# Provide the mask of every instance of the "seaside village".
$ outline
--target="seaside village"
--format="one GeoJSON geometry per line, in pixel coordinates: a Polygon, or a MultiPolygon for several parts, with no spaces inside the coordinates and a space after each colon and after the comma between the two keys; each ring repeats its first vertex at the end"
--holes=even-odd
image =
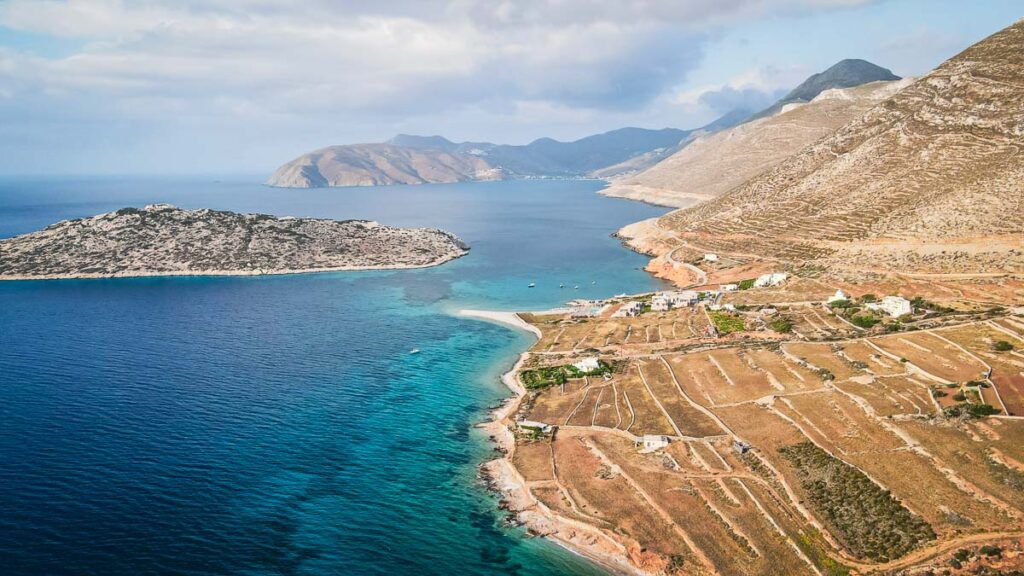
{"type": "Polygon", "coordinates": [[[977,281],[894,279],[852,282],[821,279],[798,270],[772,271],[742,279],[718,273],[716,256],[707,254],[701,263],[712,282],[681,289],[572,302],[555,310],[518,315],[541,336],[512,373],[522,390],[496,424],[509,437],[504,458],[488,463],[487,475],[499,479],[508,508],[535,533],[608,546],[648,573],[825,574],[873,573],[873,567],[895,565],[912,552],[950,539],[968,538],[958,563],[986,557],[968,543],[1020,529],[1024,504],[1024,308],[1007,305],[1024,293],[1024,281],[1006,277],[983,285],[977,281]]]}

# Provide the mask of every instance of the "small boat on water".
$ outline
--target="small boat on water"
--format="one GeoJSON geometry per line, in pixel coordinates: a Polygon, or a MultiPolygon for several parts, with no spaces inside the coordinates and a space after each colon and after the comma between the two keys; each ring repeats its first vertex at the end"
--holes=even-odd
{"type": "Polygon", "coordinates": [[[574,287],[575,290],[578,290],[579,288],[578,284],[577,286],[576,284],[574,287]]]}
{"type": "Polygon", "coordinates": [[[562,284],[561,285],[560,283],[559,288],[563,288],[565,287],[564,283],[562,284]]]}
{"type": "Polygon", "coordinates": [[[417,348],[412,348],[409,353],[410,354],[417,354],[421,351],[417,348]]]}
{"type": "Polygon", "coordinates": [[[535,283],[532,283],[532,282],[528,284],[528,288],[533,288],[535,287],[535,283]]]}

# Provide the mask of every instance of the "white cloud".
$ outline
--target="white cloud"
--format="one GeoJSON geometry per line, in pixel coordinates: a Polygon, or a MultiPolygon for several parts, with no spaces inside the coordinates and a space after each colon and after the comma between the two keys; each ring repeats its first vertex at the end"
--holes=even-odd
{"type": "MultiPolygon", "coordinates": [[[[0,113],[25,123],[17,129],[30,131],[57,123],[89,123],[95,131],[112,122],[147,124],[151,133],[160,133],[160,123],[210,126],[223,131],[259,125],[269,130],[303,129],[339,126],[335,142],[405,123],[414,118],[479,119],[481,110],[502,116],[496,126],[545,126],[557,110],[568,124],[603,115],[616,118],[629,110],[646,119],[701,60],[707,31],[735,20],[860,4],[867,0],[700,0],[678,1],[632,0],[402,0],[390,2],[364,0],[177,0],[0,0],[0,26],[26,33],[81,41],[81,47],[60,58],[0,47],[0,113]]],[[[771,87],[775,79],[753,78],[742,86],[771,87]]],[[[685,92],[675,96],[676,104],[688,102],[685,92]]]]}

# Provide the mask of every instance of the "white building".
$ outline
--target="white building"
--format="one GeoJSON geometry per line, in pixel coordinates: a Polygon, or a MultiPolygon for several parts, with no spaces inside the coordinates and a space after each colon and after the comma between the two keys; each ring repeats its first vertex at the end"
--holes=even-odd
{"type": "Polygon", "coordinates": [[[882,298],[880,302],[866,304],[866,307],[872,310],[883,311],[892,317],[898,317],[913,313],[913,308],[911,304],[907,299],[897,296],[887,296],[882,298]]]}
{"type": "Polygon", "coordinates": [[[720,285],[719,289],[723,292],[727,292],[736,291],[738,288],[738,284],[732,283],[720,285]]]}
{"type": "Polygon", "coordinates": [[[597,357],[588,357],[580,360],[572,365],[582,372],[589,373],[600,369],[600,364],[597,357]]]}
{"type": "Polygon", "coordinates": [[[777,286],[783,283],[788,278],[788,274],[784,273],[773,273],[760,276],[755,280],[754,285],[756,287],[766,287],[777,286]]]}
{"type": "Polygon", "coordinates": [[[657,435],[643,435],[639,443],[642,444],[641,452],[652,452],[666,447],[670,444],[671,438],[667,436],[657,435]]]}
{"type": "Polygon", "coordinates": [[[683,291],[668,291],[655,294],[652,298],[651,307],[653,311],[667,311],[674,308],[694,305],[699,299],[699,295],[696,291],[688,290],[683,291]]]}
{"type": "Polygon", "coordinates": [[[632,317],[639,316],[642,312],[644,306],[642,302],[636,301],[632,301],[626,303],[617,310],[613,315],[615,317],[632,317]]]}
{"type": "Polygon", "coordinates": [[[719,258],[716,254],[710,253],[705,253],[703,259],[707,262],[717,262],[719,258]]]}
{"type": "Polygon", "coordinates": [[[522,420],[517,422],[518,427],[522,429],[534,429],[538,430],[542,433],[546,434],[552,432],[552,426],[548,424],[540,422],[528,420],[522,420]]]}
{"type": "Polygon", "coordinates": [[[838,289],[834,295],[828,298],[827,303],[831,304],[832,303],[836,302],[849,300],[848,296],[842,289],[838,289]]]}

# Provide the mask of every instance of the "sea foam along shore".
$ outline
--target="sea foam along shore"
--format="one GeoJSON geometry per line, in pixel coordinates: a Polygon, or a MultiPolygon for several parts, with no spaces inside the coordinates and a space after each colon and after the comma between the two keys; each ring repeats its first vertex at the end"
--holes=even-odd
{"type": "MultiPolygon", "coordinates": [[[[512,463],[515,448],[514,417],[527,391],[518,381],[518,374],[529,355],[528,351],[521,354],[513,367],[502,375],[501,380],[514,393],[513,397],[491,413],[491,420],[479,425],[504,455],[481,465],[481,473],[490,488],[501,496],[503,508],[514,514],[517,521],[523,524],[531,533],[543,536],[572,552],[588,559],[613,574],[630,575],[644,574],[629,562],[627,549],[602,531],[585,523],[559,515],[532,496],[526,485],[526,481],[512,463]]],[[[455,315],[494,322],[532,333],[539,339],[542,335],[539,329],[523,320],[517,313],[479,310],[459,310],[455,315]]]]}

